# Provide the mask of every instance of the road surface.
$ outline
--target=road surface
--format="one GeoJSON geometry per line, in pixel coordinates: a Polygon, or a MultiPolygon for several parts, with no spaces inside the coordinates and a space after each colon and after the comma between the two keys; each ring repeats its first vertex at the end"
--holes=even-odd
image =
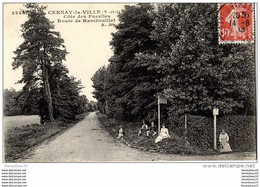
{"type": "Polygon", "coordinates": [[[225,154],[210,156],[186,156],[170,154],[165,154],[145,152],[140,150],[129,147],[109,134],[100,123],[95,113],[90,113],[86,118],[62,134],[57,136],[53,139],[43,143],[34,150],[26,159],[20,162],[93,162],[123,162],[128,161],[132,162],[137,161],[161,161],[159,162],[168,161],[199,161],[222,160],[255,160],[256,156],[255,153],[237,153],[225,154]]]}

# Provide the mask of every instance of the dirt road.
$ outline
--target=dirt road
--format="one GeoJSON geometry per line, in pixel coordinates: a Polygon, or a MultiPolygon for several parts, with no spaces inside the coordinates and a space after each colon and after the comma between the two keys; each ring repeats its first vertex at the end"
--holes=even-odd
{"type": "Polygon", "coordinates": [[[42,144],[26,159],[20,162],[87,162],[132,161],[199,161],[222,160],[255,160],[256,156],[255,153],[239,153],[225,154],[213,156],[188,156],[164,154],[145,152],[135,149],[129,147],[120,141],[110,136],[108,133],[99,122],[95,113],[90,113],[84,120],[62,134],[49,141],[42,144]]]}

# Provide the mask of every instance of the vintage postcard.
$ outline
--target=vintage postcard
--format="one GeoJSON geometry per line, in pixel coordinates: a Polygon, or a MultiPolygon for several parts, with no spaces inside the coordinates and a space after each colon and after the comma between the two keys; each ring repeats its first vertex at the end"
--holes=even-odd
{"type": "Polygon", "coordinates": [[[127,162],[181,162],[236,161],[257,161],[256,78],[256,48],[255,3],[85,3],[3,3],[3,10],[3,141],[3,163],[42,163],[127,162]]]}

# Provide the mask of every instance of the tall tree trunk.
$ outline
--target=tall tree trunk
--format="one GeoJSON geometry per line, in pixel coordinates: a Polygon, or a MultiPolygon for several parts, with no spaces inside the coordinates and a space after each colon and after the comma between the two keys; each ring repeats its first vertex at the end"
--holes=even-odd
{"type": "Polygon", "coordinates": [[[50,89],[49,81],[48,68],[47,68],[45,63],[42,64],[44,64],[43,67],[43,74],[44,90],[45,94],[47,98],[48,104],[48,110],[49,118],[51,122],[54,122],[55,120],[53,116],[53,112],[52,99],[50,89]]]}

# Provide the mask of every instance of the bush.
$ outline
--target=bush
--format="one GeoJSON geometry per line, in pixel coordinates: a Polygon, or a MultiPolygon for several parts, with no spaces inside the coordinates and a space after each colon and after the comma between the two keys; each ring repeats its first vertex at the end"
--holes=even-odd
{"type": "Polygon", "coordinates": [[[100,121],[107,129],[113,137],[117,137],[119,127],[122,126],[124,130],[125,133],[124,140],[128,142],[131,146],[142,150],[154,152],[161,152],[175,154],[196,155],[200,154],[199,150],[195,147],[189,144],[189,143],[186,138],[187,137],[179,137],[179,136],[175,134],[170,132],[171,137],[163,140],[163,141],[156,144],[155,139],[158,135],[148,138],[144,133],[141,137],[137,135],[142,125],[141,121],[138,123],[118,121],[114,119],[110,118],[109,118],[105,115],[98,113],[98,117],[100,121]]]}
{"type": "MultiPolygon", "coordinates": [[[[229,136],[230,140],[229,140],[231,148],[236,151],[256,151],[256,134],[255,127],[256,129],[255,123],[256,124],[255,116],[250,116],[235,115],[229,116],[217,117],[217,141],[219,143],[218,138],[222,128],[225,130],[229,136]]],[[[187,137],[190,144],[196,146],[202,150],[211,149],[213,148],[213,131],[214,133],[213,124],[213,118],[198,116],[187,115],[187,137]]],[[[184,115],[176,122],[175,126],[172,126],[172,130],[179,135],[184,136],[184,115]]]]}
{"type": "Polygon", "coordinates": [[[4,106],[4,116],[12,116],[21,115],[22,113],[21,109],[20,109],[16,107],[8,108],[4,106]]]}
{"type": "Polygon", "coordinates": [[[231,115],[233,116],[224,116],[217,120],[217,124],[219,124],[217,130],[217,134],[219,134],[222,128],[226,131],[229,136],[231,148],[235,150],[242,151],[255,151],[256,149],[256,121],[255,116],[254,116],[253,116],[231,115]]]}
{"type": "Polygon", "coordinates": [[[187,115],[187,137],[190,143],[195,146],[203,150],[208,149],[212,149],[213,141],[213,125],[212,123],[213,119],[211,118],[200,116],[195,116],[187,115]]]}

